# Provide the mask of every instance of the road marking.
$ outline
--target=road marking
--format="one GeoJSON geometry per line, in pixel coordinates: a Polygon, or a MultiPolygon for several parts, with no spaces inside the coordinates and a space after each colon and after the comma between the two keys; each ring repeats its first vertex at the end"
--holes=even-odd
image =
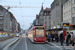
{"type": "Polygon", "coordinates": [[[14,50],[17,45],[18,45],[21,40],[21,38],[15,45],[12,49],[13,50],[14,50]]]}
{"type": "Polygon", "coordinates": [[[26,50],[28,50],[26,40],[26,36],[25,38],[25,42],[26,50]]]}

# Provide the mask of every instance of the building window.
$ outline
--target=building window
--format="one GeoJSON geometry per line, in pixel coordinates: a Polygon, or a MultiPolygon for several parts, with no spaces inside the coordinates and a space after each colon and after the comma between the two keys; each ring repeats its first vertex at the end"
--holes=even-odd
{"type": "Polygon", "coordinates": [[[0,17],[0,19],[3,19],[3,17],[0,17]]]}
{"type": "Polygon", "coordinates": [[[1,30],[3,28],[1,27],[0,27],[1,30]]]}
{"type": "Polygon", "coordinates": [[[5,13],[8,14],[8,12],[5,13]]]}
{"type": "Polygon", "coordinates": [[[72,10],[72,14],[74,14],[75,12],[75,7],[73,7],[72,10]]]}
{"type": "Polygon", "coordinates": [[[47,26],[45,26],[45,29],[47,29],[47,26]]]}
{"type": "Polygon", "coordinates": [[[51,12],[48,14],[51,15],[51,12]]]}
{"type": "Polygon", "coordinates": [[[8,19],[7,16],[6,19],[8,19]]]}
{"type": "Polygon", "coordinates": [[[65,6],[64,4],[64,8],[65,10],[65,6]]]}
{"type": "Polygon", "coordinates": [[[66,3],[66,7],[68,7],[68,3],[66,3]]]}
{"type": "Polygon", "coordinates": [[[49,20],[51,20],[51,17],[49,17],[49,20]]]}
{"type": "Polygon", "coordinates": [[[7,25],[7,20],[6,23],[7,25]]]}
{"type": "Polygon", "coordinates": [[[56,6],[59,6],[59,2],[56,2],[56,6]]]}
{"type": "Polygon", "coordinates": [[[47,20],[47,17],[45,17],[45,20],[47,20]]]}
{"type": "Polygon", "coordinates": [[[64,12],[64,16],[65,18],[65,14],[64,12]]]}
{"type": "Polygon", "coordinates": [[[43,17],[40,17],[40,19],[43,19],[43,17]]]}
{"type": "Polygon", "coordinates": [[[69,5],[70,7],[71,3],[69,0],[69,5]]]}
{"type": "Polygon", "coordinates": [[[49,25],[51,25],[51,21],[49,21],[49,25]]]}
{"type": "Polygon", "coordinates": [[[43,12],[41,12],[40,15],[43,15],[43,12]]]}
{"type": "Polygon", "coordinates": [[[71,14],[71,10],[69,10],[69,16],[71,14]]]}
{"type": "Polygon", "coordinates": [[[75,17],[72,18],[72,23],[74,23],[74,21],[75,17]]]}
{"type": "Polygon", "coordinates": [[[49,29],[51,29],[51,26],[49,26],[49,29]]]}
{"type": "Polygon", "coordinates": [[[53,21],[53,25],[55,25],[55,21],[53,21]]]}
{"type": "Polygon", "coordinates": [[[0,24],[3,24],[3,22],[0,22],[0,24]]]}
{"type": "Polygon", "coordinates": [[[44,14],[47,15],[47,13],[44,14]]]}
{"type": "Polygon", "coordinates": [[[72,4],[75,4],[75,0],[72,0],[72,4]]]}
{"type": "Polygon", "coordinates": [[[1,12],[1,15],[3,15],[3,12],[1,12]]]}
{"type": "Polygon", "coordinates": [[[47,21],[45,21],[45,25],[47,25],[47,21]]]}

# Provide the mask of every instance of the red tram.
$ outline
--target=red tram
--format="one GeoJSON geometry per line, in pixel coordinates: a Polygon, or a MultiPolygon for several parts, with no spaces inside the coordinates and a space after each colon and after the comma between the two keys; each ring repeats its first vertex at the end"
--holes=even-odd
{"type": "Polygon", "coordinates": [[[28,32],[28,38],[34,43],[45,43],[45,27],[43,26],[35,26],[31,28],[28,32]]]}

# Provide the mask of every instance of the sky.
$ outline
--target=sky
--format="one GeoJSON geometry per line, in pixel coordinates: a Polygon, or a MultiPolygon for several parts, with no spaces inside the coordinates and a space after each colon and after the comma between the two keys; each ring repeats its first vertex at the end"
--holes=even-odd
{"type": "Polygon", "coordinates": [[[33,23],[33,20],[37,19],[36,18],[36,14],[40,14],[39,13],[41,9],[42,3],[45,3],[43,4],[44,10],[46,7],[50,8],[52,3],[54,0],[0,0],[0,5],[5,6],[14,6],[12,7],[16,6],[20,6],[19,7],[25,6],[22,8],[10,8],[9,11],[12,12],[15,17],[18,23],[19,21],[20,24],[22,29],[26,30],[27,29],[30,27],[31,23],[33,23]],[[33,8],[28,8],[31,7],[33,8]]]}

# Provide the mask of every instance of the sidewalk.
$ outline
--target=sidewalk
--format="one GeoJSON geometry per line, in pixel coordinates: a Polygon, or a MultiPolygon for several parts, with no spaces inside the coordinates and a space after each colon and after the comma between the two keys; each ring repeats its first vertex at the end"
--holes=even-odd
{"type": "Polygon", "coordinates": [[[16,38],[16,37],[9,39],[2,42],[0,42],[0,50],[1,50],[8,44],[17,39],[16,38]]]}
{"type": "Polygon", "coordinates": [[[46,41],[47,43],[54,46],[58,48],[70,49],[75,49],[75,45],[73,48],[71,44],[68,46],[67,47],[65,43],[64,42],[62,47],[60,42],[56,43],[58,42],[50,42],[46,41]]]}
{"type": "Polygon", "coordinates": [[[6,37],[0,37],[0,42],[5,41],[5,40],[13,38],[14,37],[8,36],[6,37]]]}

